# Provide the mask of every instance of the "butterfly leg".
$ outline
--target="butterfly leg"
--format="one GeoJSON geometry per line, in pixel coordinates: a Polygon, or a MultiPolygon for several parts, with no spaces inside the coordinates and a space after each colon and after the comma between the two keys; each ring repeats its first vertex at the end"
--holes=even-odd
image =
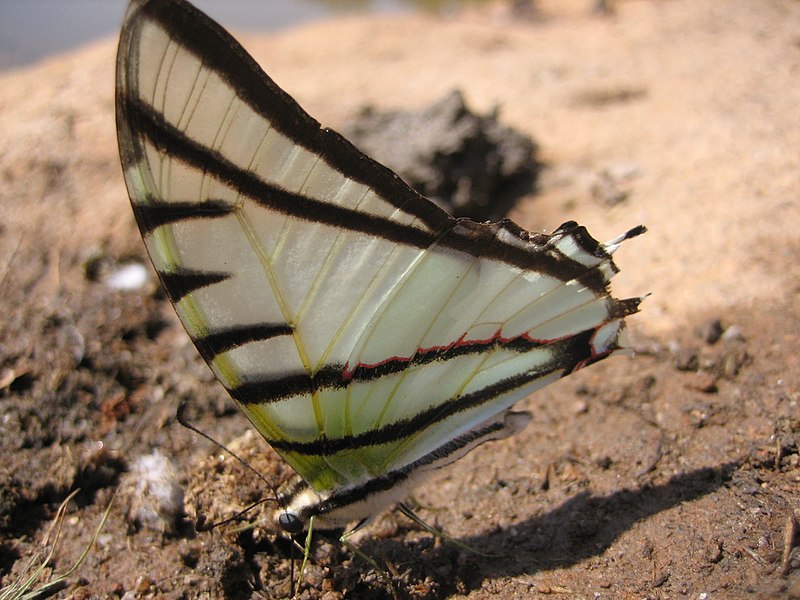
{"type": "Polygon", "coordinates": [[[462,542],[448,535],[444,532],[428,524],[412,510],[409,506],[404,503],[399,503],[396,508],[405,516],[436,537],[453,544],[471,553],[481,556],[488,557],[493,555],[477,550],[462,542]]]}
{"type": "Polygon", "coordinates": [[[310,556],[313,532],[315,517],[312,515],[309,520],[307,532],[303,549],[303,558],[300,569],[298,574],[297,589],[299,589],[301,584],[307,563],[310,556]]]}

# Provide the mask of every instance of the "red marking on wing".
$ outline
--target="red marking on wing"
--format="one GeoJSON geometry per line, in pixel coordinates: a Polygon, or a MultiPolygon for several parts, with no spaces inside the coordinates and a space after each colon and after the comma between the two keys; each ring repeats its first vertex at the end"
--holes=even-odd
{"type": "Polygon", "coordinates": [[[471,348],[488,347],[499,343],[500,345],[509,344],[519,340],[524,340],[532,345],[543,346],[561,341],[573,336],[569,335],[551,339],[540,339],[532,338],[527,332],[517,336],[507,337],[502,336],[501,330],[498,329],[491,337],[483,339],[466,340],[466,331],[460,338],[449,344],[424,348],[420,346],[412,356],[394,356],[375,363],[366,363],[360,362],[351,368],[349,361],[344,365],[342,372],[342,381],[347,384],[353,379],[355,372],[359,369],[377,369],[385,365],[395,363],[410,363],[419,355],[431,354],[445,352],[454,349],[467,347],[471,348]]]}

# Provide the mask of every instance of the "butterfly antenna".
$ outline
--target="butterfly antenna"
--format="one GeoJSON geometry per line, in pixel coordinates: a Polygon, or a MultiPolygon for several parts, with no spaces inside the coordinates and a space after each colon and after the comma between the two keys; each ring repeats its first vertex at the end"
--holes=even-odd
{"type": "Polygon", "coordinates": [[[196,520],[195,529],[199,532],[211,531],[216,528],[240,519],[244,515],[253,509],[265,503],[273,501],[273,498],[264,498],[252,503],[232,516],[210,524],[206,524],[204,515],[199,515],[196,520]]]}
{"type": "MultiPolygon", "coordinates": [[[[203,437],[230,455],[259,478],[271,491],[274,497],[260,500],[242,511],[242,513],[252,509],[260,504],[268,502],[274,502],[279,505],[277,488],[249,463],[232,451],[223,444],[195,426],[185,418],[185,412],[188,401],[182,400],[178,406],[176,416],[177,420],[182,426],[203,437]]],[[[236,517],[241,513],[217,524],[220,525],[236,517]]]]}

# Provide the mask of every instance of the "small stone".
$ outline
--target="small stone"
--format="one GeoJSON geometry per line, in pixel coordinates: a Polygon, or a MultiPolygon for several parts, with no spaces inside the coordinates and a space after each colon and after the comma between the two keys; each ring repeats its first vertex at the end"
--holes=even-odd
{"type": "Polygon", "coordinates": [[[154,586],[154,582],[152,578],[148,576],[142,575],[137,578],[135,588],[135,592],[140,595],[143,595],[150,592],[154,586]]]}
{"type": "Polygon", "coordinates": [[[707,344],[712,345],[719,341],[724,331],[720,318],[713,318],[704,323],[699,329],[698,332],[702,340],[707,344]]]}
{"type": "Polygon", "coordinates": [[[698,429],[707,426],[711,414],[708,407],[696,406],[688,411],[689,420],[692,426],[698,429]]]}
{"type": "Polygon", "coordinates": [[[128,499],[128,518],[131,523],[151,530],[166,533],[174,532],[183,513],[183,490],[173,464],[166,456],[155,450],[152,454],[141,456],[134,461],[123,482],[123,490],[128,499]]]}
{"type": "Polygon", "coordinates": [[[655,578],[652,584],[652,588],[656,588],[660,587],[665,584],[668,580],[670,576],[668,572],[663,572],[659,576],[655,578]]]}
{"type": "Polygon", "coordinates": [[[744,337],[743,333],[741,329],[738,325],[730,325],[724,332],[721,337],[724,342],[739,341],[744,341],[744,337]]]}
{"type": "Polygon", "coordinates": [[[706,549],[705,556],[706,560],[710,563],[718,563],[722,559],[723,555],[723,545],[721,540],[715,540],[711,543],[710,543],[706,549]]]}
{"type": "Polygon", "coordinates": [[[119,266],[109,274],[105,281],[106,285],[112,289],[123,291],[135,291],[143,287],[148,281],[148,272],[146,267],[140,263],[128,263],[119,266]]]}
{"type": "Polygon", "coordinates": [[[693,348],[688,348],[679,346],[673,350],[673,358],[675,366],[678,370],[685,371],[693,371],[697,369],[699,363],[697,350],[693,348]]]}
{"type": "Polygon", "coordinates": [[[576,400],[572,405],[572,413],[575,415],[583,414],[588,412],[589,407],[588,403],[584,400],[576,400]]]}
{"type": "Polygon", "coordinates": [[[194,545],[187,546],[180,549],[180,556],[183,563],[190,568],[195,568],[199,562],[201,555],[201,549],[199,545],[193,544],[194,545]]]}
{"type": "Polygon", "coordinates": [[[747,351],[742,347],[734,347],[723,355],[720,367],[724,376],[731,379],[737,375],[743,366],[750,362],[751,358],[747,351]]]}
{"type": "Polygon", "coordinates": [[[709,394],[718,392],[717,382],[716,377],[711,373],[703,372],[699,372],[692,375],[692,378],[687,385],[687,387],[709,394]]]}
{"type": "Polygon", "coordinates": [[[604,470],[609,469],[613,463],[613,460],[607,454],[596,461],[597,466],[604,470]]]}

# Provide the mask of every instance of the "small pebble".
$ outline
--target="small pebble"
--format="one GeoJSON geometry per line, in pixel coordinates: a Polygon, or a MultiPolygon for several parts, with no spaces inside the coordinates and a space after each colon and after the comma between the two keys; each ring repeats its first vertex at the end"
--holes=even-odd
{"type": "Polygon", "coordinates": [[[129,502],[128,518],[136,524],[149,529],[166,533],[175,531],[179,519],[183,513],[183,490],[171,461],[156,449],[152,454],[141,456],[132,465],[130,471],[126,476],[125,488],[128,492],[129,502]]]}
{"type": "Polygon", "coordinates": [[[118,268],[108,275],[105,282],[107,286],[113,289],[124,291],[134,291],[140,289],[147,283],[148,277],[148,272],[144,265],[140,263],[128,263],[118,267],[118,268]]]}
{"type": "Polygon", "coordinates": [[[722,341],[726,342],[737,341],[744,341],[744,336],[742,331],[740,327],[736,325],[732,325],[724,331],[721,337],[722,341]]]}
{"type": "Polygon", "coordinates": [[[698,354],[696,350],[692,348],[678,347],[673,353],[674,364],[677,369],[683,371],[693,371],[697,369],[699,363],[698,358],[698,354]]]}
{"type": "Polygon", "coordinates": [[[688,387],[708,394],[716,393],[718,390],[716,378],[713,374],[704,372],[694,373],[691,380],[688,384],[688,387]]]}
{"type": "Polygon", "coordinates": [[[709,320],[701,326],[698,333],[705,343],[712,345],[719,341],[722,335],[724,330],[720,319],[715,318],[709,320]]]}
{"type": "Polygon", "coordinates": [[[587,413],[589,408],[588,403],[584,400],[576,400],[572,405],[572,413],[575,415],[587,413]]]}

